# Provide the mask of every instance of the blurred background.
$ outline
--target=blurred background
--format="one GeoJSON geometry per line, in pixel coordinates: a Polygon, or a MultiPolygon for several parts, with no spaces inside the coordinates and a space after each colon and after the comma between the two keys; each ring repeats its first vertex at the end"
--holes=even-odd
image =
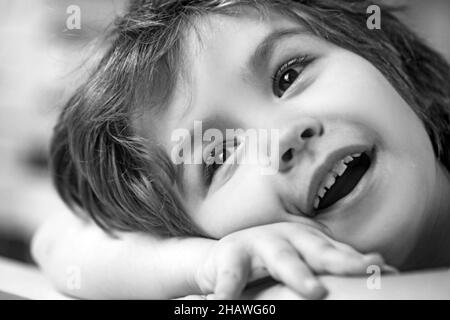
{"type": "Polygon", "coordinates": [[[83,73],[82,63],[92,52],[93,44],[115,17],[122,12],[126,2],[111,0],[0,0],[0,255],[27,262],[32,262],[29,252],[29,242],[37,226],[50,216],[68,210],[56,195],[50,180],[47,153],[52,130],[62,104],[73,89],[77,78],[83,73]],[[80,29],[77,29],[76,21],[72,19],[74,12],[74,5],[80,9],[80,29]]]}
{"type": "MultiPolygon", "coordinates": [[[[115,16],[122,13],[126,5],[126,0],[0,0],[0,255],[29,263],[33,263],[29,251],[29,242],[36,228],[46,219],[53,215],[60,214],[67,209],[57,196],[50,181],[47,152],[52,129],[62,104],[74,88],[76,80],[83,71],[82,62],[92,54],[92,45],[115,16]],[[80,29],[69,29],[66,23],[73,13],[74,4],[80,9],[80,29]]],[[[450,0],[386,0],[386,2],[405,4],[407,8],[399,16],[428,43],[440,52],[450,61],[450,0]]]]}

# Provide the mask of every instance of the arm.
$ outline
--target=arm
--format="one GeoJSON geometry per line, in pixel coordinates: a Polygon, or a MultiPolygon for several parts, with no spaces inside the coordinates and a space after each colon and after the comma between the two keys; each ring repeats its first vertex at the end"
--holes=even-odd
{"type": "Polygon", "coordinates": [[[212,294],[216,298],[229,298],[238,297],[247,282],[267,273],[303,296],[313,298],[321,298],[326,290],[313,273],[350,274],[363,274],[368,265],[375,264],[382,266],[384,263],[379,255],[363,255],[346,245],[332,240],[311,224],[306,218],[304,223],[281,223],[259,226],[235,232],[217,241],[199,238],[162,238],[140,233],[121,233],[119,239],[110,238],[94,224],[81,221],[74,216],[66,215],[51,220],[38,231],[33,242],[33,252],[36,260],[43,270],[61,291],[73,296],[87,298],[129,298],[164,299],[196,294],[212,294]],[[73,285],[75,276],[79,276],[78,285],[73,285]]]}
{"type": "Polygon", "coordinates": [[[85,222],[67,212],[56,218],[51,219],[41,226],[33,238],[32,249],[33,256],[43,271],[60,291],[73,296],[91,299],[124,298],[130,299],[135,298],[164,299],[200,293],[198,288],[194,282],[193,276],[195,268],[205,259],[204,255],[215,241],[201,238],[171,239],[159,239],[153,236],[134,233],[120,233],[120,239],[114,239],[105,234],[94,224],[90,222],[85,222]],[[70,286],[73,270],[79,270],[80,280],[80,286],[70,286]]]}

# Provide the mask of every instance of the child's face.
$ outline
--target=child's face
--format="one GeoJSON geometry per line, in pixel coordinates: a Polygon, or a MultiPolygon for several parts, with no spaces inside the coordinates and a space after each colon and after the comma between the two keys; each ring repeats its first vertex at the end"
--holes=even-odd
{"type": "Polygon", "coordinates": [[[308,216],[328,227],[336,239],[350,244],[362,251],[376,250],[399,262],[415,241],[426,212],[431,205],[437,167],[430,140],[421,121],[391,85],[376,68],[360,56],[302,32],[299,25],[277,15],[262,20],[256,14],[245,17],[213,16],[203,19],[196,26],[202,38],[191,32],[186,56],[187,74],[178,85],[167,112],[160,121],[160,132],[168,153],[172,152],[171,132],[178,128],[192,129],[194,121],[203,120],[203,128],[280,129],[280,170],[275,174],[262,174],[257,165],[224,165],[216,170],[211,186],[205,185],[202,165],[185,165],[184,172],[185,196],[186,204],[193,221],[212,237],[219,237],[239,229],[263,224],[287,221],[302,221],[308,216]],[[321,210],[314,210],[314,203],[320,187],[330,179],[329,172],[349,155],[365,153],[348,165],[336,189],[330,188],[319,207],[329,206],[321,210]],[[295,61],[275,77],[275,86],[273,78],[280,66],[290,61],[295,61]],[[256,51],[262,42],[268,39],[266,50],[256,51]],[[282,31],[280,35],[273,37],[273,33],[282,31]],[[342,195],[336,190],[344,190],[342,195]]]}

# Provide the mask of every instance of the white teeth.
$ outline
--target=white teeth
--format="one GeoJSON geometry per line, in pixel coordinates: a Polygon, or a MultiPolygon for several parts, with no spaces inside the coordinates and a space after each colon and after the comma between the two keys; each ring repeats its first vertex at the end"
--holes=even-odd
{"type": "Polygon", "coordinates": [[[319,204],[320,202],[320,198],[318,197],[316,197],[314,201],[314,209],[318,209],[319,204]]]}
{"type": "Polygon", "coordinates": [[[326,190],[325,188],[321,188],[318,193],[318,196],[321,198],[323,198],[324,194],[325,196],[326,190]]]}
{"type": "Polygon", "coordinates": [[[356,153],[346,156],[345,158],[339,161],[327,175],[324,180],[318,191],[317,196],[315,197],[313,205],[316,210],[319,205],[321,200],[329,189],[334,185],[336,181],[336,177],[342,176],[344,172],[345,172],[347,168],[347,164],[354,160],[354,158],[360,157],[363,153],[356,153]]]}
{"type": "Polygon", "coordinates": [[[332,174],[328,174],[327,177],[325,185],[326,188],[329,189],[332,187],[336,180],[336,179],[332,174]]]}
{"type": "Polygon", "coordinates": [[[347,167],[347,166],[343,160],[342,160],[333,168],[333,172],[334,172],[339,176],[340,176],[346,171],[347,167]]]}
{"type": "Polygon", "coordinates": [[[353,161],[353,157],[351,156],[346,156],[344,159],[344,163],[348,163],[352,161],[353,161]]]}

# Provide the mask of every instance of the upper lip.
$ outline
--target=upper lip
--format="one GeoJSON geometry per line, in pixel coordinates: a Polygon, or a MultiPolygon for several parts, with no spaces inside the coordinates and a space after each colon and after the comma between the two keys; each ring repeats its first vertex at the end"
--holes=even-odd
{"type": "Polygon", "coordinates": [[[329,153],[322,163],[315,169],[310,182],[308,190],[308,194],[306,200],[306,213],[310,215],[313,211],[313,202],[319,190],[320,185],[324,180],[326,176],[332,169],[336,163],[344,158],[349,155],[366,152],[371,149],[366,145],[351,145],[332,151],[334,152],[329,153]]]}

